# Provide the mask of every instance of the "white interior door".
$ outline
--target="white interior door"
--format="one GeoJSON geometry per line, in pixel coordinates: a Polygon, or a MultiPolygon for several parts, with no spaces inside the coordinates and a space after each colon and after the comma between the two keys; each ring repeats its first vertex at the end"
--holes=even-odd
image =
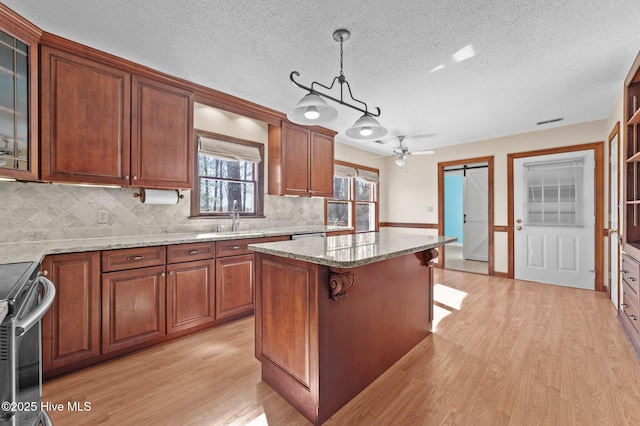
{"type": "Polygon", "coordinates": [[[609,205],[610,226],[609,231],[609,284],[611,300],[615,307],[619,308],[619,273],[620,269],[619,264],[620,253],[619,238],[619,216],[618,157],[619,153],[618,148],[618,134],[610,142],[609,151],[610,155],[609,196],[610,196],[609,205]]]}
{"type": "Polygon", "coordinates": [[[595,208],[594,203],[595,182],[594,177],[594,154],[592,150],[580,151],[514,159],[514,216],[516,220],[514,235],[514,277],[520,279],[587,289],[595,290],[594,245],[595,208]]]}
{"type": "Polygon", "coordinates": [[[463,258],[473,260],[488,261],[488,168],[484,167],[466,170],[463,182],[463,209],[464,213],[463,230],[463,258]]]}

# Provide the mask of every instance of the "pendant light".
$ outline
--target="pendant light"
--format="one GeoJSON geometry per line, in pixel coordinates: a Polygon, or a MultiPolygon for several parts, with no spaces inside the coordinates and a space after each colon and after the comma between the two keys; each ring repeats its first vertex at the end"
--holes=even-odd
{"type": "Polygon", "coordinates": [[[297,86],[309,92],[300,100],[291,113],[287,115],[290,121],[304,125],[314,125],[327,123],[337,117],[337,110],[326,103],[325,98],[359,111],[364,114],[346,131],[346,135],[355,139],[374,139],[379,138],[387,134],[387,129],[381,126],[375,118],[380,116],[380,109],[376,106],[375,113],[369,110],[366,103],[353,97],[350,86],[343,73],[343,42],[349,39],[351,33],[345,29],[338,29],[333,34],[334,40],[340,43],[340,74],[334,78],[330,86],[326,86],[313,80],[310,88],[296,81],[294,77],[301,75],[295,70],[290,75],[290,80],[297,86]],[[339,99],[318,90],[315,86],[319,86],[329,91],[334,87],[336,80],[340,85],[340,95],[339,99]],[[361,104],[364,108],[344,100],[344,88],[346,87],[350,100],[361,104]]]}

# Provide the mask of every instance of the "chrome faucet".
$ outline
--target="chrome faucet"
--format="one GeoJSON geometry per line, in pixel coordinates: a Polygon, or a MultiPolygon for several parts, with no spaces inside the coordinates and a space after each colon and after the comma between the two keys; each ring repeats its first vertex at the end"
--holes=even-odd
{"type": "Polygon", "coordinates": [[[240,223],[240,218],[238,210],[237,201],[238,200],[234,200],[233,202],[233,206],[231,214],[230,213],[232,220],[232,231],[236,231],[239,227],[240,223]]]}

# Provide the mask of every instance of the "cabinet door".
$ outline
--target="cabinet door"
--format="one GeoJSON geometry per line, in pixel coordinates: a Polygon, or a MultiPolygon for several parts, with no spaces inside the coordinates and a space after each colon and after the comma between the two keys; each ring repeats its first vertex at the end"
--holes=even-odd
{"type": "Polygon", "coordinates": [[[221,319],[247,313],[253,312],[254,306],[254,276],[255,254],[248,254],[223,258],[216,261],[216,319],[221,319]]]}
{"type": "Polygon", "coordinates": [[[0,112],[0,143],[0,175],[25,180],[37,180],[39,175],[38,160],[38,130],[39,126],[38,113],[38,44],[41,34],[39,29],[0,3],[0,32],[3,42],[0,46],[0,112]]]}
{"type": "Polygon", "coordinates": [[[193,185],[194,146],[193,133],[193,108],[192,93],[187,91],[152,80],[134,76],[133,81],[132,109],[135,115],[132,122],[131,185],[148,188],[191,189],[193,185]]]}
{"type": "Polygon", "coordinates": [[[309,145],[310,131],[304,128],[292,125],[287,123],[282,123],[282,171],[283,193],[287,195],[297,195],[310,196],[310,185],[309,165],[310,152],[309,145]]]}
{"type": "Polygon", "coordinates": [[[174,264],[167,267],[167,334],[188,329],[193,327],[215,321],[214,286],[215,281],[214,266],[214,260],[197,261],[174,264]]]}
{"type": "Polygon", "coordinates": [[[161,266],[129,270],[102,274],[102,349],[105,354],[121,349],[137,346],[146,343],[152,343],[159,338],[165,335],[166,326],[165,315],[165,267],[161,266]]]}
{"type": "Polygon", "coordinates": [[[129,180],[130,130],[130,74],[120,69],[44,46],[41,50],[41,175],[44,180],[127,185],[129,180]]]}
{"type": "Polygon", "coordinates": [[[42,320],[42,349],[43,375],[54,369],[69,366],[98,357],[100,353],[100,259],[98,252],[78,253],[47,256],[42,263],[42,273],[52,280],[56,288],[56,296],[52,305],[42,320]]]}
{"type": "Polygon", "coordinates": [[[333,172],[334,150],[334,143],[333,138],[319,133],[311,132],[311,151],[310,164],[311,196],[333,197],[333,172]]]}

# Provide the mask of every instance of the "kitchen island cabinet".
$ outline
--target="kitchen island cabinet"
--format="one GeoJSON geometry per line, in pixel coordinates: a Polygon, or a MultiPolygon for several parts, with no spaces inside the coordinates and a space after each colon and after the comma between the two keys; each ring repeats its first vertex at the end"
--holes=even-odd
{"type": "Polygon", "coordinates": [[[281,242],[251,245],[257,252],[255,343],[256,356],[262,365],[262,379],[314,424],[323,423],[422,340],[430,334],[433,315],[433,282],[431,260],[437,256],[436,248],[456,238],[369,233],[321,238],[310,238],[281,242]]]}

